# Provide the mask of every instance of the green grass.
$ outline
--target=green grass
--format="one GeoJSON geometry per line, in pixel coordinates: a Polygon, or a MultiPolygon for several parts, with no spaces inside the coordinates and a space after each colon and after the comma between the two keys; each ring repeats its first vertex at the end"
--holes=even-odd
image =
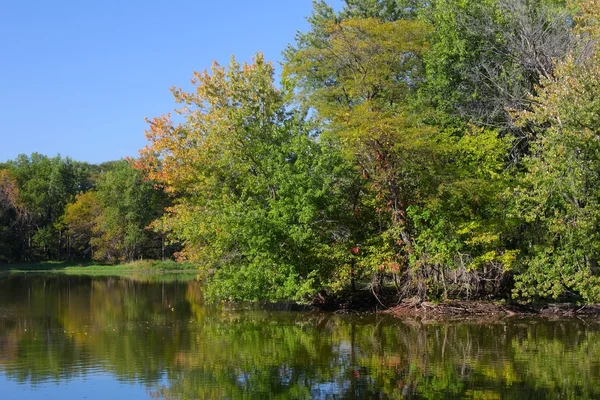
{"type": "Polygon", "coordinates": [[[22,264],[0,265],[0,273],[57,273],[71,275],[114,276],[149,275],[160,275],[164,274],[175,275],[186,274],[184,275],[199,274],[198,268],[191,264],[168,261],[142,260],[124,264],[101,264],[66,262],[46,262],[34,264],[22,264]]]}

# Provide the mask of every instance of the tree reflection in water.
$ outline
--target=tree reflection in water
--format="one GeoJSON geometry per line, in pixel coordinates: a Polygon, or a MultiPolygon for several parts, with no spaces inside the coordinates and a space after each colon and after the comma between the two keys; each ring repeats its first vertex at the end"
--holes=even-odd
{"type": "Polygon", "coordinates": [[[194,281],[148,281],[117,278],[18,275],[0,278],[0,370],[6,378],[29,385],[75,380],[91,374],[108,373],[115,379],[146,387],[149,397],[173,399],[247,398],[300,399],[308,398],[373,399],[449,399],[600,398],[600,324],[575,320],[550,321],[513,319],[487,323],[461,322],[446,323],[396,319],[371,315],[349,316],[315,313],[269,312],[248,309],[235,311],[203,305],[201,283],[194,281]]]}

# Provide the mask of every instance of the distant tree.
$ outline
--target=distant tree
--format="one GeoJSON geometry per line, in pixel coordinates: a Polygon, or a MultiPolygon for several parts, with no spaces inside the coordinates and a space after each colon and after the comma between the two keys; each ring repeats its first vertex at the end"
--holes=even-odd
{"type": "Polygon", "coordinates": [[[60,259],[63,255],[63,251],[66,247],[66,243],[61,231],[54,224],[62,216],[65,206],[74,199],[77,194],[89,190],[92,185],[89,177],[92,168],[89,164],[75,161],[58,156],[51,158],[34,152],[31,156],[21,155],[7,163],[8,169],[15,178],[19,189],[19,200],[27,211],[27,218],[22,222],[23,236],[23,249],[19,252],[22,259],[30,260],[35,259],[60,259]]]}
{"type": "Polygon", "coordinates": [[[26,210],[20,202],[17,182],[8,169],[0,169],[0,262],[8,262],[18,260],[21,247],[22,224],[26,217],[26,210]]]}
{"type": "Polygon", "coordinates": [[[67,205],[63,216],[60,222],[65,225],[68,243],[68,259],[78,258],[82,259],[89,258],[93,256],[92,240],[97,229],[98,220],[102,212],[97,192],[93,191],[88,191],[77,196],[74,202],[67,205]]]}
{"type": "MultiPolygon", "coordinates": [[[[129,161],[122,160],[112,164],[110,168],[97,179],[97,186],[93,194],[86,197],[80,198],[79,211],[84,212],[98,213],[92,233],[91,243],[94,249],[94,259],[112,262],[123,261],[129,261],[148,256],[150,249],[156,246],[156,234],[147,229],[151,222],[158,218],[163,212],[168,203],[166,195],[161,188],[155,187],[153,183],[145,180],[140,171],[134,169],[129,161]]],[[[157,257],[159,251],[152,251],[152,256],[157,257]]]]}

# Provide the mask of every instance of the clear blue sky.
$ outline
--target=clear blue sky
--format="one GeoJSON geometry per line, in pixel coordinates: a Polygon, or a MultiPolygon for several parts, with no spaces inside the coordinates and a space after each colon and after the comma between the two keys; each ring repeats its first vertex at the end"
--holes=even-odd
{"type": "MultiPolygon", "coordinates": [[[[248,61],[257,51],[263,51],[267,59],[277,62],[281,60],[281,51],[293,40],[297,30],[307,30],[306,18],[311,12],[312,0],[68,0],[3,0],[0,11],[0,162],[14,158],[19,154],[37,152],[51,156],[58,154],[95,163],[137,155],[137,150],[145,145],[145,117],[154,117],[172,111],[175,106],[168,88],[175,86],[188,87],[193,70],[202,70],[210,67],[212,60],[226,64],[233,53],[239,61],[248,61]]],[[[331,0],[330,4],[339,7],[341,0],[331,0]]]]}

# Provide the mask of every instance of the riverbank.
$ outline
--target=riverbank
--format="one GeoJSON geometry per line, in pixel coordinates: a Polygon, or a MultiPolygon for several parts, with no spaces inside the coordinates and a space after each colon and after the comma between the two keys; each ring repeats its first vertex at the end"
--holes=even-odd
{"type": "MultiPolygon", "coordinates": [[[[368,291],[345,292],[335,297],[317,295],[310,304],[300,304],[293,302],[265,303],[263,302],[230,304],[233,308],[258,308],[271,311],[323,311],[339,313],[360,313],[371,314],[375,313],[403,318],[414,318],[432,320],[491,320],[509,317],[536,317],[553,318],[574,317],[600,319],[600,304],[592,305],[585,305],[573,303],[533,303],[501,301],[463,300],[452,300],[437,302],[410,300],[398,303],[394,296],[377,299],[368,291]]],[[[156,279],[177,280],[198,279],[200,272],[194,265],[165,261],[145,260],[122,264],[102,264],[67,262],[47,262],[32,264],[20,264],[0,265],[0,274],[55,274],[93,276],[115,276],[156,280],[156,279]]]]}
{"type": "Polygon", "coordinates": [[[570,303],[534,303],[479,301],[460,301],[456,300],[437,303],[427,302],[406,302],[378,311],[382,313],[400,317],[417,317],[431,319],[442,319],[446,320],[455,318],[462,319],[490,319],[508,317],[530,317],[535,316],[547,318],[578,317],[592,318],[596,319],[600,318],[600,305],[585,305],[570,303]]]}
{"type": "Polygon", "coordinates": [[[374,297],[370,291],[356,291],[341,294],[337,296],[316,296],[311,307],[324,311],[332,311],[338,313],[375,313],[389,315],[404,318],[435,319],[443,320],[454,319],[492,319],[508,317],[544,317],[548,318],[563,317],[582,317],[600,319],[600,304],[579,304],[572,302],[553,303],[549,302],[528,302],[512,300],[449,300],[436,302],[413,299],[409,299],[399,302],[397,297],[393,295],[374,297]]]}
{"type": "Polygon", "coordinates": [[[121,264],[102,264],[71,262],[46,262],[30,264],[10,264],[0,265],[0,273],[53,273],[71,275],[110,276],[127,276],[135,274],[151,274],[155,275],[166,274],[198,274],[198,268],[190,264],[177,263],[170,261],[166,261],[145,260],[121,264]]]}

